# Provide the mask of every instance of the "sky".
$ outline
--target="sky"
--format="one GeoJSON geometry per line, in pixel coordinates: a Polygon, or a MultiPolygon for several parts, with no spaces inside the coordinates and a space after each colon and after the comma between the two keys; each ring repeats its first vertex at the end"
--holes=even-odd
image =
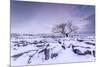
{"type": "Polygon", "coordinates": [[[67,4],[63,4],[51,3],[47,3],[33,2],[17,1],[12,1],[11,6],[11,32],[14,33],[32,33],[36,34],[41,33],[53,33],[51,32],[53,27],[58,24],[67,22],[67,21],[71,20],[73,24],[79,27],[78,32],[79,33],[95,33],[95,6],[91,5],[81,5],[67,4]]]}

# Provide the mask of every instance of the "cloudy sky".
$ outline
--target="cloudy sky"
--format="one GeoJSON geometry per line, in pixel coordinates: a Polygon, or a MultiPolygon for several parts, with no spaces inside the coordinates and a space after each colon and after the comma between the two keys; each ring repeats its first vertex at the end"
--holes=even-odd
{"type": "Polygon", "coordinates": [[[79,5],[67,4],[63,4],[45,3],[33,2],[13,1],[11,4],[11,32],[16,33],[35,33],[33,34],[42,33],[51,33],[52,27],[56,25],[57,24],[63,23],[64,22],[68,22],[66,21],[70,20],[74,23],[73,24],[78,26],[79,28],[78,32],[81,33],[94,33],[95,31],[95,8],[94,6],[86,5],[79,5]]]}

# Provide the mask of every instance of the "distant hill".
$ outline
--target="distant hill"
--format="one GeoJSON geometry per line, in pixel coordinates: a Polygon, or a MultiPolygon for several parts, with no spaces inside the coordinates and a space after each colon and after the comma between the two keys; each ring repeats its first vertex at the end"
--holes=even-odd
{"type": "Polygon", "coordinates": [[[28,38],[26,37],[31,38],[64,38],[66,36],[59,34],[25,34],[15,33],[11,33],[11,38],[26,38],[24,37],[28,38]]]}

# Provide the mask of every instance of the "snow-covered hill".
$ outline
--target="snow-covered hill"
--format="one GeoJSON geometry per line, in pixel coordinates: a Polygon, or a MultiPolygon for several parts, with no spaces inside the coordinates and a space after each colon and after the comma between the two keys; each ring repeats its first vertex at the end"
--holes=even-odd
{"type": "Polygon", "coordinates": [[[91,61],[95,61],[95,37],[93,36],[88,36],[82,37],[84,36],[74,37],[61,37],[63,38],[57,37],[47,37],[49,38],[41,37],[34,37],[36,38],[32,37],[36,35],[27,35],[30,38],[26,38],[26,35],[18,35],[19,34],[15,35],[15,33],[11,39],[11,64],[12,66],[27,65],[45,64],[62,63],[79,62],[91,61]]]}

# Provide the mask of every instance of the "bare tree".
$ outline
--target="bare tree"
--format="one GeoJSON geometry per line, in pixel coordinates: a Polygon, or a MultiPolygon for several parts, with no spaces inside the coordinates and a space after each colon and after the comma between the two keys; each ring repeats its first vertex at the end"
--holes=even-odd
{"type": "Polygon", "coordinates": [[[78,31],[78,26],[73,25],[71,21],[67,21],[69,22],[59,24],[55,26],[52,30],[53,33],[60,33],[66,36],[67,37],[68,37],[70,33],[75,32],[76,32],[77,29],[78,31]]]}

